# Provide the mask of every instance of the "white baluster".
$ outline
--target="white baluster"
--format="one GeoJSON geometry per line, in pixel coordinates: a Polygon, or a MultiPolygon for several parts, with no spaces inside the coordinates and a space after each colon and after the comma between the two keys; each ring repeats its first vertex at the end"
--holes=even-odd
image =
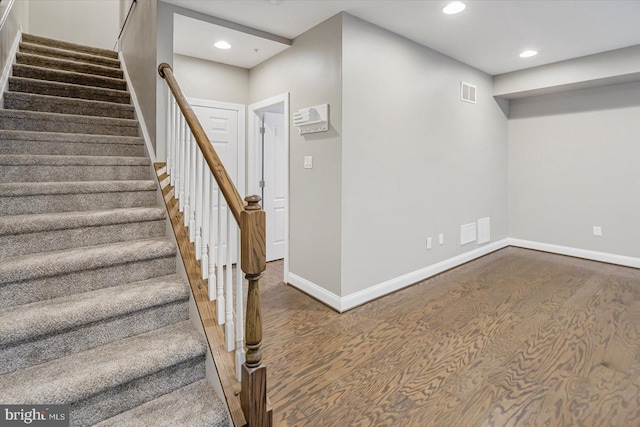
{"type": "Polygon", "coordinates": [[[196,151],[196,196],[195,201],[196,205],[195,212],[195,255],[197,260],[202,260],[202,221],[203,199],[203,156],[198,148],[196,151]]]}
{"type": "Polygon", "coordinates": [[[190,204],[189,227],[189,238],[191,243],[195,242],[196,230],[195,220],[196,212],[196,170],[197,160],[196,156],[197,150],[197,144],[193,135],[189,131],[190,147],[191,152],[190,157],[190,177],[189,196],[190,204]]]}
{"type": "Polygon", "coordinates": [[[176,189],[176,180],[175,176],[176,172],[177,156],[177,143],[178,121],[178,109],[174,98],[172,96],[172,112],[173,116],[172,119],[173,123],[172,132],[171,139],[172,137],[172,154],[171,177],[171,185],[176,189]]]}
{"type": "Polygon", "coordinates": [[[236,292],[235,301],[236,305],[235,310],[236,342],[235,358],[236,364],[236,374],[238,382],[242,380],[242,367],[246,358],[244,346],[244,306],[243,297],[244,293],[243,288],[243,273],[241,269],[241,234],[238,227],[237,238],[238,245],[236,268],[236,292]]]}
{"type": "Polygon", "coordinates": [[[184,183],[186,175],[185,172],[185,148],[184,129],[186,126],[184,117],[181,114],[179,118],[180,119],[179,138],[178,136],[179,144],[179,169],[178,173],[179,185],[178,200],[179,198],[179,211],[184,213],[184,206],[185,202],[184,193],[184,183]]]}
{"type": "Polygon", "coordinates": [[[202,254],[201,265],[202,279],[204,280],[208,278],[209,264],[209,243],[210,239],[209,232],[209,226],[210,222],[209,213],[211,209],[210,204],[210,187],[211,181],[209,177],[211,174],[208,166],[203,157],[202,161],[203,163],[203,179],[204,185],[203,194],[202,231],[202,254]]]}
{"type": "Polygon", "coordinates": [[[171,103],[172,96],[170,88],[167,88],[167,99],[166,122],[166,132],[165,136],[166,140],[166,173],[170,178],[171,172],[171,163],[172,159],[171,156],[171,152],[172,114],[172,101],[171,103]]]}
{"type": "Polygon", "coordinates": [[[190,130],[187,123],[185,123],[184,133],[185,147],[184,178],[183,180],[184,184],[184,198],[185,198],[183,222],[184,227],[189,227],[189,222],[191,210],[190,199],[191,170],[192,166],[191,155],[191,145],[190,130]]]}
{"type": "Polygon", "coordinates": [[[217,210],[217,253],[216,270],[217,292],[217,316],[218,324],[221,325],[225,323],[225,304],[224,291],[223,258],[224,254],[223,247],[223,213],[224,215],[223,204],[224,200],[220,190],[218,187],[217,210]]]}
{"type": "Polygon", "coordinates": [[[216,210],[212,205],[215,198],[216,184],[212,174],[209,174],[210,186],[209,223],[209,243],[208,247],[209,261],[208,288],[209,292],[209,297],[212,301],[217,299],[217,284],[215,271],[216,267],[215,236],[216,224],[215,220],[216,210]]]}
{"type": "Polygon", "coordinates": [[[225,283],[226,287],[225,298],[226,309],[225,330],[225,338],[227,351],[233,351],[234,347],[234,340],[233,297],[232,263],[232,243],[231,238],[232,234],[231,230],[233,225],[231,221],[232,217],[230,210],[226,208],[226,252],[225,283]]]}

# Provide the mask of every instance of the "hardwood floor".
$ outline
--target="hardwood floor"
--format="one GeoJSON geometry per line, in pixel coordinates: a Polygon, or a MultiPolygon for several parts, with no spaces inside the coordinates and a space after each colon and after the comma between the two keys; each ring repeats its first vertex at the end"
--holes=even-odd
{"type": "Polygon", "coordinates": [[[514,248],[507,248],[341,315],[282,282],[282,262],[270,263],[261,282],[264,323],[264,362],[268,368],[269,395],[274,408],[275,426],[439,426],[456,427],[479,426],[640,426],[640,270],[514,248]]]}

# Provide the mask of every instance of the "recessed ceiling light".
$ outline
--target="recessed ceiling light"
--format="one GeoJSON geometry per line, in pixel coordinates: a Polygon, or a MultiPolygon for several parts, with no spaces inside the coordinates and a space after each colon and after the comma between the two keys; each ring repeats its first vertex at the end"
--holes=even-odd
{"type": "Polygon", "coordinates": [[[538,54],[538,52],[533,50],[525,50],[527,51],[523,51],[519,56],[522,58],[526,58],[534,56],[538,54]]]}
{"type": "Polygon", "coordinates": [[[216,48],[223,49],[230,49],[231,47],[231,46],[228,42],[224,41],[219,41],[214,44],[214,45],[216,48]]]}
{"type": "Polygon", "coordinates": [[[456,1],[450,3],[445,7],[443,8],[443,12],[446,14],[456,14],[462,12],[466,7],[466,5],[460,2],[456,1]]]}

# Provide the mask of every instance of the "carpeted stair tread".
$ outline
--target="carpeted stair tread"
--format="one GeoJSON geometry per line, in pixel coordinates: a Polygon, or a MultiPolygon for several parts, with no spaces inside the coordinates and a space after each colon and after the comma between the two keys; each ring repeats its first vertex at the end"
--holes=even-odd
{"type": "Polygon", "coordinates": [[[33,404],[45,402],[52,404],[69,404],[109,390],[120,385],[146,376],[205,354],[206,346],[190,321],[185,321],[170,326],[121,340],[12,373],[0,376],[0,401],[6,404],[18,403],[25,404],[33,404]]]}
{"type": "Polygon", "coordinates": [[[93,427],[136,427],[143,426],[166,427],[223,427],[231,425],[230,421],[223,403],[207,380],[200,380],[127,411],[98,423],[93,427]]]}
{"type": "Polygon", "coordinates": [[[71,142],[80,143],[103,144],[135,145],[144,146],[144,141],[143,137],[133,137],[113,135],[80,134],[76,133],[48,132],[27,131],[13,130],[0,130],[0,140],[22,141],[45,142],[71,142]]]}
{"type": "Polygon", "coordinates": [[[8,166],[23,165],[21,166],[42,165],[67,166],[146,166],[150,164],[150,160],[145,157],[102,156],[72,156],[50,155],[6,155],[2,154],[0,157],[0,165],[8,166]]]}
{"type": "Polygon", "coordinates": [[[20,341],[31,340],[38,337],[53,334],[86,324],[92,323],[161,305],[189,299],[189,289],[178,275],[168,275],[139,282],[131,283],[34,303],[11,307],[0,311],[0,347],[20,341]]]}
{"type": "Polygon", "coordinates": [[[0,216],[0,261],[7,257],[47,252],[133,240],[160,237],[165,235],[164,209],[139,207],[117,209],[43,213],[0,216]]]}
{"type": "Polygon", "coordinates": [[[0,217],[0,236],[13,235],[76,228],[81,228],[137,222],[161,220],[165,218],[164,208],[152,207],[154,208],[137,208],[73,212],[6,216],[0,217]]]}
{"type": "Polygon", "coordinates": [[[33,79],[44,80],[88,86],[120,90],[126,90],[126,80],[119,78],[114,78],[76,72],[52,69],[28,65],[14,64],[12,68],[13,76],[33,79]]]}
{"type": "Polygon", "coordinates": [[[131,100],[128,92],[123,90],[100,88],[69,83],[65,83],[12,76],[9,79],[9,90],[19,92],[32,93],[55,96],[119,103],[130,104],[131,100]]]}
{"type": "Polygon", "coordinates": [[[102,65],[120,69],[120,61],[115,58],[110,58],[100,55],[96,55],[69,50],[56,48],[33,43],[19,42],[19,52],[28,53],[57,58],[102,65]]]}
{"type": "Polygon", "coordinates": [[[47,95],[33,94],[21,92],[10,92],[5,92],[4,99],[4,108],[11,110],[23,110],[65,114],[129,119],[133,120],[135,111],[133,105],[100,101],[86,100],[47,95]]]}
{"type": "Polygon", "coordinates": [[[9,257],[5,258],[0,265],[0,285],[46,277],[56,276],[84,270],[90,270],[113,265],[127,264],[137,261],[173,256],[176,252],[176,246],[163,238],[150,239],[122,242],[57,251],[9,257]]]}
{"type": "Polygon", "coordinates": [[[116,68],[100,65],[64,59],[60,59],[34,54],[18,52],[16,55],[16,62],[17,64],[34,66],[44,68],[70,71],[85,74],[92,74],[100,76],[123,79],[123,71],[116,68]]]}
{"type": "Polygon", "coordinates": [[[156,183],[152,180],[122,180],[120,181],[81,181],[59,182],[32,182],[0,183],[0,197],[13,197],[43,195],[78,194],[131,192],[156,191],[156,183]]]}
{"type": "Polygon", "coordinates": [[[0,154],[23,155],[36,155],[111,156],[139,157],[145,155],[144,146],[144,138],[138,137],[64,133],[8,130],[0,130],[0,154]]]}
{"type": "Polygon", "coordinates": [[[75,133],[128,136],[140,136],[137,120],[116,118],[99,117],[45,112],[40,112],[16,110],[0,110],[0,125],[3,129],[33,131],[75,133]]]}
{"type": "Polygon", "coordinates": [[[117,52],[111,50],[73,43],[72,42],[62,41],[41,36],[32,34],[22,33],[22,41],[28,43],[52,47],[95,55],[104,56],[110,58],[117,59],[118,56],[117,52]]]}
{"type": "Polygon", "coordinates": [[[49,182],[24,182],[0,183],[0,215],[19,215],[51,212],[49,213],[122,208],[157,206],[156,193],[156,182],[148,180],[97,181],[49,182]]]}

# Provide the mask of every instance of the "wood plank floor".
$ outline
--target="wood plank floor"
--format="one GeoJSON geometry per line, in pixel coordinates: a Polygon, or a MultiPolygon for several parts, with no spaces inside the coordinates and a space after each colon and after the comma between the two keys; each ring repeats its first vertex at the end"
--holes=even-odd
{"type": "Polygon", "coordinates": [[[276,426],[587,426],[640,426],[640,270],[627,268],[515,248],[507,248],[341,315],[282,282],[282,262],[270,263],[261,283],[264,321],[264,362],[268,368],[269,394],[273,407],[276,426]]]}

